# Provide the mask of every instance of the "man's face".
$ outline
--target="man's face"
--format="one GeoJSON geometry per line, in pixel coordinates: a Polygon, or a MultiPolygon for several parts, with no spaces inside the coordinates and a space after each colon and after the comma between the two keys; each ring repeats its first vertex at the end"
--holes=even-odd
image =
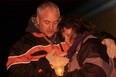
{"type": "Polygon", "coordinates": [[[50,37],[57,31],[57,27],[59,20],[59,15],[56,9],[52,8],[47,8],[43,10],[42,11],[40,16],[37,16],[37,22],[39,25],[39,30],[49,37],[50,37]]]}

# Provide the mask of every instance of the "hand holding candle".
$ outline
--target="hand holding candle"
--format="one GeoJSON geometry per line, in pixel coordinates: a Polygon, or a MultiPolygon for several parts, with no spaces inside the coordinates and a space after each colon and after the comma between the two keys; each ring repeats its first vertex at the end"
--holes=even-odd
{"type": "Polygon", "coordinates": [[[51,66],[55,71],[58,77],[59,76],[63,76],[64,70],[64,66],[66,66],[66,65],[69,61],[69,59],[65,57],[62,56],[58,56],[55,54],[55,50],[54,50],[46,56],[46,58],[52,66],[51,66]]]}
{"type": "Polygon", "coordinates": [[[69,59],[65,57],[60,56],[56,56],[56,59],[54,64],[52,64],[56,74],[58,75],[56,76],[63,76],[64,70],[64,68],[69,61],[69,59]]]}

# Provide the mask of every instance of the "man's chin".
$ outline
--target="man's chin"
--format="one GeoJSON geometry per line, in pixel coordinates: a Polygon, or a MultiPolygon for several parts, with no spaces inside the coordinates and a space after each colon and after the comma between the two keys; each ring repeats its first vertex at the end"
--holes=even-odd
{"type": "Polygon", "coordinates": [[[53,36],[53,34],[49,34],[47,35],[49,38],[53,36]]]}

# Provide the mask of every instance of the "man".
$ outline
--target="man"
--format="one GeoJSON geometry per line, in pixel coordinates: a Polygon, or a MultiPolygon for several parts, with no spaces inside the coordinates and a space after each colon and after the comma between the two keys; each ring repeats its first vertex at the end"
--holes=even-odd
{"type": "Polygon", "coordinates": [[[35,30],[30,29],[30,27],[27,27],[26,31],[28,32],[19,40],[14,44],[10,50],[10,53],[8,58],[7,67],[9,75],[9,77],[54,77],[56,76],[53,69],[51,69],[55,66],[55,62],[56,56],[60,62],[61,60],[62,62],[63,59],[63,63],[61,62],[61,65],[65,66],[67,64],[68,60],[69,59],[59,56],[65,54],[68,48],[68,46],[64,43],[66,42],[61,42],[58,37],[56,33],[57,33],[57,26],[59,22],[60,17],[60,13],[59,9],[56,4],[55,4],[51,2],[45,2],[41,4],[37,7],[37,12],[35,19],[35,24],[28,25],[30,26],[34,26],[33,29],[35,30]]]}

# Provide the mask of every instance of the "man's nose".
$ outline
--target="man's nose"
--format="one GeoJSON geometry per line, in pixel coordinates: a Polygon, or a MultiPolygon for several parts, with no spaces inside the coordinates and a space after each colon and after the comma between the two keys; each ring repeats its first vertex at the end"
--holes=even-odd
{"type": "Polygon", "coordinates": [[[53,29],[54,26],[52,22],[49,26],[49,29],[53,29]]]}

